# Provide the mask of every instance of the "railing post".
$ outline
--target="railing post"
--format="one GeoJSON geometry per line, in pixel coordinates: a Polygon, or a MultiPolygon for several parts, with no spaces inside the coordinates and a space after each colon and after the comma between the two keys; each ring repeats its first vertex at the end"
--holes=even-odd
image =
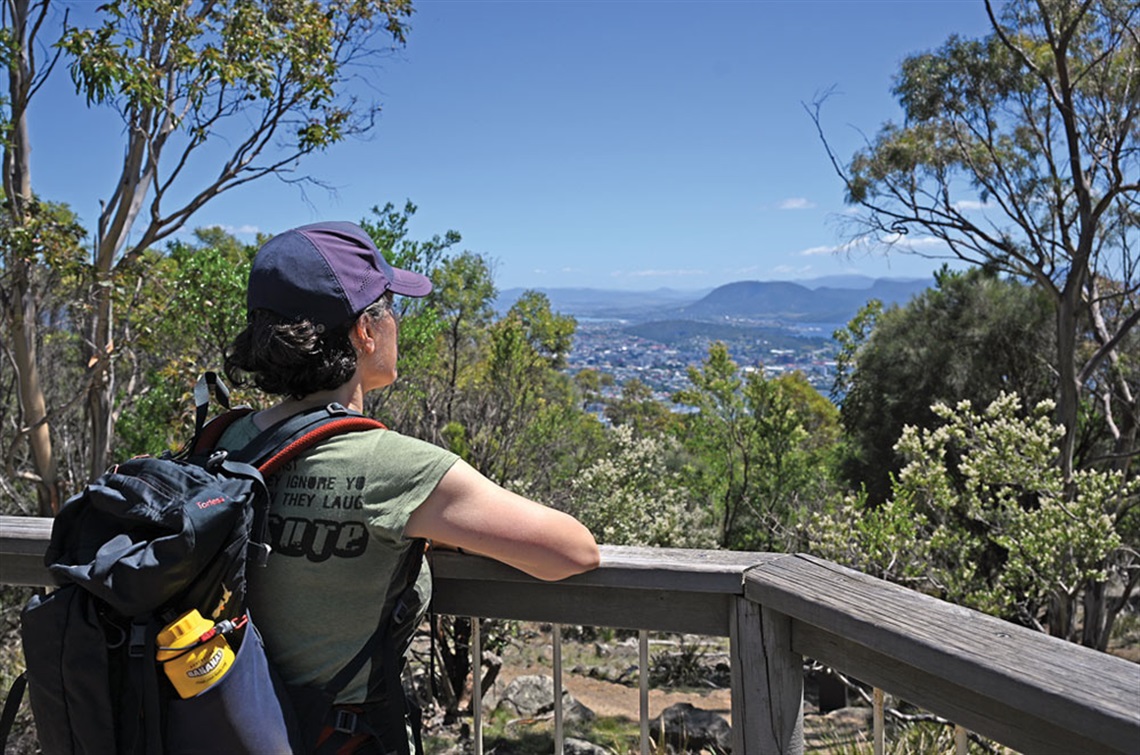
{"type": "Polygon", "coordinates": [[[775,753],[781,755],[802,755],[804,751],[803,722],[803,658],[791,649],[791,618],[744,598],[735,598],[730,627],[732,687],[732,722],[733,754],[756,755],[775,753]]]}

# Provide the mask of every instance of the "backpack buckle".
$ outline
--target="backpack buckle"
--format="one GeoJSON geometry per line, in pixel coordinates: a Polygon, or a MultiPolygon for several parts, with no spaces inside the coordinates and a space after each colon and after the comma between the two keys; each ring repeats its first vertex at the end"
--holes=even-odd
{"type": "Polygon", "coordinates": [[[326,409],[330,415],[345,415],[349,413],[348,409],[338,402],[332,402],[326,406],[326,409]]]}
{"type": "Polygon", "coordinates": [[[351,734],[355,733],[358,721],[358,717],[355,712],[338,707],[335,711],[335,716],[333,726],[334,730],[342,733],[351,734]]]}
{"type": "Polygon", "coordinates": [[[215,471],[224,464],[228,456],[228,451],[224,450],[215,450],[209,456],[205,464],[205,468],[210,471],[215,471]]]}
{"type": "Polygon", "coordinates": [[[140,623],[132,623],[130,627],[128,649],[128,655],[132,658],[139,658],[143,656],[146,645],[146,641],[147,625],[140,623]]]}

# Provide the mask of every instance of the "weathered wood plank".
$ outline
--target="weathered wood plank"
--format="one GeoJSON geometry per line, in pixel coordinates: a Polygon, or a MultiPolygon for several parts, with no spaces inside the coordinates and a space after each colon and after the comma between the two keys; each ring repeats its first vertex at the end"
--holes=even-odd
{"type": "Polygon", "coordinates": [[[1026,754],[1071,755],[1107,755],[1124,752],[1135,753],[1139,742],[1127,750],[1069,731],[1034,713],[1018,709],[1016,700],[998,699],[952,683],[939,676],[914,667],[823,629],[798,621],[792,621],[793,646],[796,651],[871,685],[890,691],[892,695],[922,707],[1026,754]]]}
{"type": "MultiPolygon", "coordinates": [[[[947,718],[969,714],[949,704],[968,691],[968,707],[985,708],[986,700],[1009,707],[1006,716],[1019,712],[1013,728],[1058,727],[1104,747],[1133,752],[1140,739],[1140,666],[1041,634],[959,606],[955,606],[819,559],[803,556],[774,559],[748,572],[744,595],[896,663],[901,678],[881,685],[893,693],[909,674],[925,679],[927,689],[938,679],[946,685],[947,705],[933,699],[911,698],[947,718]]],[[[793,647],[805,654],[821,651],[818,633],[793,631],[793,647]]],[[[986,735],[985,721],[955,720],[986,735]]],[[[858,659],[861,655],[851,646],[843,647],[844,658],[858,659]]]]}
{"type": "MultiPolygon", "coordinates": [[[[741,595],[743,590],[743,574],[750,568],[779,555],[722,551],[707,551],[610,546],[601,546],[601,565],[596,570],[570,578],[569,583],[595,586],[634,587],[645,589],[661,589],[741,595]]],[[[495,560],[440,550],[432,555],[434,573],[439,576],[457,579],[504,582],[530,582],[532,578],[495,560]]]]}
{"type": "MultiPolygon", "coordinates": [[[[748,702],[734,703],[734,713],[744,722],[763,710],[770,732],[786,732],[789,720],[787,685],[795,654],[809,655],[1028,753],[1121,751],[1135,753],[1140,737],[1140,667],[917,594],[818,559],[785,555],[603,547],[600,569],[557,583],[542,583],[495,561],[451,553],[435,554],[437,610],[458,614],[734,636],[734,686],[752,687],[748,702]],[[774,713],[768,713],[768,702],[757,698],[761,668],[774,713]]],[[[41,556],[50,536],[51,519],[0,516],[0,583],[48,584],[41,556]]],[[[752,753],[754,739],[745,739],[742,751],[752,753]]]]}
{"type": "MultiPolygon", "coordinates": [[[[743,574],[748,569],[776,555],[722,551],[706,551],[633,547],[601,546],[602,562],[598,570],[571,578],[566,582],[583,585],[714,593],[740,595],[743,590],[743,574]]],[[[42,555],[49,539],[52,520],[48,518],[0,516],[0,578],[7,582],[9,571],[25,580],[36,580],[35,569],[43,570],[42,555]]],[[[502,582],[534,582],[532,577],[494,560],[446,551],[437,551],[432,554],[433,571],[439,578],[502,582]]],[[[45,573],[39,580],[20,584],[52,584],[45,573]]]]}
{"type": "Polygon", "coordinates": [[[732,690],[733,752],[754,755],[772,753],[780,755],[802,755],[804,748],[803,721],[803,680],[802,657],[791,648],[791,619],[746,599],[738,598],[733,601],[732,628],[730,648],[731,656],[732,690]]]}
{"type": "Polygon", "coordinates": [[[50,537],[52,519],[35,517],[0,516],[0,583],[27,586],[46,586],[54,584],[50,578],[43,562],[43,555],[50,537]]]}
{"type": "Polygon", "coordinates": [[[541,621],[556,623],[689,633],[713,636],[727,636],[731,596],[711,593],[632,589],[575,584],[571,582],[545,583],[536,581],[507,583],[442,577],[437,575],[434,580],[433,597],[435,608],[440,613],[507,619],[541,621]]]}
{"type": "Polygon", "coordinates": [[[53,519],[38,517],[8,516],[0,516],[0,554],[21,554],[42,556],[50,537],[53,519]]]}

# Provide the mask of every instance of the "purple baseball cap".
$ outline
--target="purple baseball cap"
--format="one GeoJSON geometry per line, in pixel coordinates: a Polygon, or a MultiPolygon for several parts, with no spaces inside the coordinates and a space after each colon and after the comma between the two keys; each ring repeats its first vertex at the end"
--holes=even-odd
{"type": "Polygon", "coordinates": [[[274,236],[259,249],[253,262],[247,289],[247,306],[249,310],[266,309],[291,319],[305,319],[331,328],[350,322],[387,291],[406,296],[423,297],[432,291],[431,280],[421,274],[392,267],[378,251],[368,234],[359,226],[350,222],[334,221],[305,225],[274,236]]]}

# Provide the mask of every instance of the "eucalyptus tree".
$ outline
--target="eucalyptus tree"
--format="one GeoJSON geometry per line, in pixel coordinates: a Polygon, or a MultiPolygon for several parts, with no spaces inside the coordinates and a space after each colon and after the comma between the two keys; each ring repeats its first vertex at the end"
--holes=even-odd
{"type": "MultiPolygon", "coordinates": [[[[13,227],[24,226],[34,194],[28,138],[30,112],[34,97],[59,60],[66,60],[78,94],[88,107],[111,107],[124,120],[120,144],[93,145],[84,141],[81,148],[121,153],[122,161],[106,179],[89,271],[91,304],[86,334],[87,409],[91,422],[90,471],[99,473],[109,459],[114,418],[116,343],[115,290],[123,270],[152,245],[178,231],[202,206],[233,188],[270,176],[298,182],[314,180],[296,171],[302,158],[372,128],[379,105],[358,100],[349,83],[385,50],[404,43],[411,0],[330,3],[313,0],[109,0],[89,11],[90,23],[73,24],[67,14],[56,14],[52,0],[4,0],[4,43],[0,48],[8,72],[3,123],[5,210],[13,227]],[[46,42],[63,55],[37,66],[44,32],[53,36],[46,42]]],[[[32,427],[33,463],[48,508],[58,504],[50,436],[51,408],[46,406],[36,354],[22,348],[16,367],[28,389],[21,392],[25,426],[32,427]]],[[[33,344],[38,320],[10,315],[28,312],[33,293],[17,273],[9,298],[22,306],[8,306],[5,327],[14,339],[33,344]]],[[[5,251],[8,271],[26,264],[5,251]]]]}
{"type": "Polygon", "coordinates": [[[796,521],[826,497],[831,476],[827,462],[838,436],[838,413],[826,400],[810,401],[804,397],[815,390],[798,373],[768,378],[762,368],[743,370],[732,360],[725,343],[713,342],[702,365],[688,368],[689,387],[676,392],[672,401],[697,410],[685,416],[678,430],[682,444],[689,455],[685,477],[690,492],[705,504],[716,523],[718,545],[733,549],[780,550],[793,544],[796,521]]]}
{"type": "MultiPolygon", "coordinates": [[[[827,147],[851,203],[864,211],[857,216],[856,236],[900,250],[955,258],[1029,281],[1047,295],[1053,311],[1055,351],[1053,366],[1058,376],[1056,419],[1065,428],[1058,461],[1065,478],[1072,477],[1082,406],[1102,413],[1102,422],[1115,435],[1114,466],[1126,470],[1135,450],[1138,425],[1137,382],[1134,329],[1140,317],[1136,304],[1140,280],[1140,106],[1140,6],[1133,0],[1011,0],[997,9],[986,0],[992,31],[982,39],[950,38],[940,49],[907,57],[893,87],[904,114],[903,123],[887,123],[846,165],[827,147]]],[[[812,114],[820,127],[819,103],[812,114]]]]}
{"type": "Polygon", "coordinates": [[[66,260],[78,263],[81,238],[87,235],[72,216],[60,224],[56,206],[38,200],[32,188],[29,104],[51,74],[60,56],[56,51],[45,60],[37,53],[46,47],[41,36],[44,24],[53,17],[49,0],[5,0],[0,7],[3,25],[0,35],[0,58],[6,66],[5,89],[0,96],[0,143],[2,150],[3,217],[0,222],[4,237],[0,245],[2,324],[6,354],[14,368],[16,408],[5,428],[4,456],[7,478],[14,482],[25,480],[36,485],[37,509],[43,515],[57,510],[61,497],[58,456],[51,432],[53,412],[41,364],[42,335],[41,326],[51,289],[44,283],[53,276],[42,268],[66,260]]]}
{"type": "MultiPolygon", "coordinates": [[[[1056,380],[1048,356],[1053,350],[1053,322],[1048,301],[1039,289],[999,277],[995,273],[975,269],[964,272],[941,271],[936,277],[936,284],[903,306],[884,311],[871,304],[840,335],[845,366],[840,414],[850,447],[843,469],[850,485],[866,490],[871,503],[880,503],[890,495],[890,482],[902,468],[902,458],[894,449],[905,425],[929,429],[938,420],[930,406],[938,401],[954,405],[964,399],[986,406],[1003,392],[1014,393],[1033,404],[1054,395],[1056,380]]],[[[1083,454],[1086,458],[1097,452],[1091,447],[1083,454]]]]}

